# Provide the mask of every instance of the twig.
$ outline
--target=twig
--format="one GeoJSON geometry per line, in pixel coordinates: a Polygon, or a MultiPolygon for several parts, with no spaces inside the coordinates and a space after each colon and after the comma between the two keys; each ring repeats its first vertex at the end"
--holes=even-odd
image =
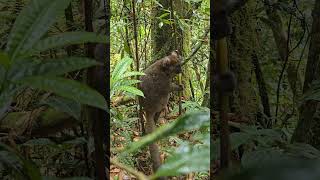
{"type": "Polygon", "coordinates": [[[125,170],[136,177],[140,180],[149,180],[149,178],[142,173],[137,171],[130,167],[120,163],[115,159],[110,159],[110,162],[116,166],[120,168],[125,170]]]}
{"type": "MultiPolygon", "coordinates": [[[[197,52],[201,47],[203,45],[203,41],[201,41],[195,46],[197,47],[194,47],[191,54],[186,58],[182,64],[182,66],[186,64],[190,59],[191,61],[191,59],[197,52]]],[[[202,37],[203,40],[206,36],[207,37],[208,34],[210,30],[210,28],[206,28],[206,30],[203,36],[202,37]]]]}

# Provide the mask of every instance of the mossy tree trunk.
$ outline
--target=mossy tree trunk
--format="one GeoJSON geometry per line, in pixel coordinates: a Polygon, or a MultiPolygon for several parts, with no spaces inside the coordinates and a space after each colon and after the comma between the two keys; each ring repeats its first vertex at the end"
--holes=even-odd
{"type": "Polygon", "coordinates": [[[245,6],[238,11],[233,14],[231,19],[233,26],[233,32],[230,38],[229,44],[230,54],[230,61],[231,65],[230,69],[236,74],[237,80],[237,85],[235,98],[233,100],[231,110],[236,113],[248,120],[248,123],[252,123],[255,122],[256,117],[258,110],[258,103],[257,92],[255,86],[255,76],[253,66],[251,61],[252,55],[256,46],[254,36],[255,28],[253,16],[255,8],[254,7],[255,4],[250,0],[245,6]]]}
{"type": "MultiPolygon", "coordinates": [[[[157,6],[154,8],[153,15],[154,20],[152,26],[152,41],[153,55],[152,57],[153,61],[157,60],[165,56],[170,52],[177,49],[184,57],[188,54],[185,52],[191,52],[190,40],[191,38],[190,29],[189,25],[182,28],[178,25],[177,20],[177,16],[181,19],[189,19],[191,15],[192,11],[187,10],[192,9],[189,4],[182,0],[161,0],[157,2],[159,2],[163,7],[157,6]],[[170,13],[166,15],[166,13],[170,13]]],[[[191,92],[188,85],[190,78],[188,72],[190,72],[187,67],[187,66],[183,67],[185,73],[182,77],[182,84],[185,84],[185,88],[183,94],[183,95],[187,100],[190,96],[191,92]]]]}
{"type": "MultiPolygon", "coordinates": [[[[308,100],[301,106],[300,111],[300,117],[299,121],[292,138],[292,142],[300,142],[307,143],[312,145],[318,149],[320,149],[320,102],[313,100],[308,100]]],[[[306,70],[305,80],[304,84],[303,93],[307,92],[310,88],[313,81],[320,81],[320,0],[316,0],[313,12],[312,11],[313,20],[310,45],[309,48],[308,60],[306,70]]]]}

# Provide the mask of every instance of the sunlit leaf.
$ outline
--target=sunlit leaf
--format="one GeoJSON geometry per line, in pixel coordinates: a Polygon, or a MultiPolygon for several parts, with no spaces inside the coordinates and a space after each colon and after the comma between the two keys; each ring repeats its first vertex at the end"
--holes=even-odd
{"type": "Polygon", "coordinates": [[[144,98],[144,95],[142,91],[132,86],[129,86],[123,85],[116,88],[118,89],[116,90],[128,92],[133,94],[134,95],[143,96],[144,98]]]}
{"type": "Polygon", "coordinates": [[[193,112],[195,113],[190,113],[183,116],[179,118],[173,122],[169,124],[164,125],[158,128],[152,133],[147,135],[140,140],[136,142],[134,142],[128,145],[125,149],[123,153],[131,153],[136,151],[160,139],[176,134],[187,131],[198,129],[203,126],[209,126],[209,123],[210,117],[208,112],[193,112]]]}
{"type": "Polygon", "coordinates": [[[178,148],[177,152],[171,155],[159,169],[154,176],[155,177],[166,176],[173,176],[181,174],[185,174],[195,172],[207,171],[209,170],[210,162],[210,158],[203,158],[206,157],[210,157],[210,149],[208,145],[190,146],[192,145],[182,145],[182,146],[178,148]]]}
{"type": "Polygon", "coordinates": [[[120,62],[118,62],[113,71],[111,75],[112,79],[111,80],[111,84],[117,81],[122,78],[125,72],[133,61],[131,58],[127,57],[123,58],[120,62]]]}

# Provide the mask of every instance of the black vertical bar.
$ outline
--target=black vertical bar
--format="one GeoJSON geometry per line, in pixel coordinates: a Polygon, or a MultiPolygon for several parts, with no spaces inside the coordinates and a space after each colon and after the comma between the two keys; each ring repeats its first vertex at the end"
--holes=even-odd
{"type": "Polygon", "coordinates": [[[213,101],[214,97],[214,93],[212,92],[214,87],[213,88],[214,70],[214,61],[213,63],[214,55],[213,49],[214,47],[214,36],[213,38],[214,32],[214,26],[213,28],[214,21],[213,12],[214,0],[210,0],[210,49],[209,55],[210,65],[210,178],[208,179],[212,179],[214,176],[214,158],[213,160],[214,155],[213,146],[214,139],[213,134],[214,130],[213,121],[213,109],[214,105],[213,101]]]}
{"type": "MultiPolygon", "coordinates": [[[[110,110],[110,23],[111,17],[110,4],[110,0],[104,0],[104,11],[106,18],[105,16],[106,32],[107,39],[106,52],[107,56],[106,61],[107,62],[106,65],[106,77],[107,81],[106,86],[106,96],[108,108],[110,110]]],[[[105,131],[104,138],[105,149],[106,148],[105,164],[107,171],[107,179],[110,179],[110,154],[111,156],[110,149],[110,111],[109,112],[108,110],[107,116],[105,119],[104,127],[105,131]]]]}

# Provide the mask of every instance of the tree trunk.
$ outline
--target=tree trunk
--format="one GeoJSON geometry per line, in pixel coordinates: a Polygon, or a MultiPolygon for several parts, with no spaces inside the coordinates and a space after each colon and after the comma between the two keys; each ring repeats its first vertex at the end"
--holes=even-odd
{"type": "MultiPolygon", "coordinates": [[[[292,137],[292,142],[300,142],[307,143],[312,145],[318,149],[320,149],[320,101],[308,100],[301,106],[300,111],[300,118],[298,124],[292,137]]],[[[305,80],[304,84],[303,93],[307,92],[311,88],[311,83],[315,80],[320,80],[320,0],[316,0],[314,9],[312,13],[313,19],[311,38],[309,49],[308,60],[306,70],[305,80]]]]}
{"type": "Polygon", "coordinates": [[[258,110],[258,101],[256,95],[258,94],[255,90],[254,86],[255,80],[254,82],[255,76],[253,66],[251,62],[251,56],[256,46],[255,40],[253,35],[255,31],[254,23],[254,19],[250,15],[253,10],[254,12],[254,3],[250,0],[245,6],[238,11],[233,14],[231,19],[232,21],[234,31],[230,37],[230,62],[231,66],[230,69],[234,71],[236,75],[238,84],[237,82],[236,96],[231,104],[234,106],[230,108],[233,111],[245,115],[251,123],[254,123],[255,121],[258,110]]]}
{"type": "MultiPolygon", "coordinates": [[[[169,24],[163,23],[156,17],[158,17],[165,13],[167,13],[168,12],[163,10],[168,9],[170,9],[171,5],[171,0],[159,0],[161,1],[157,1],[164,7],[162,9],[158,4],[156,8],[154,8],[154,9],[152,17],[154,18],[153,21],[151,32],[153,53],[152,58],[154,61],[159,59],[167,55],[167,53],[175,49],[174,38],[176,38],[171,36],[174,32],[173,28],[169,24]]],[[[170,19],[170,15],[165,17],[162,19],[168,20],[170,19]]],[[[181,53],[181,48],[180,51],[181,53]]]]}

